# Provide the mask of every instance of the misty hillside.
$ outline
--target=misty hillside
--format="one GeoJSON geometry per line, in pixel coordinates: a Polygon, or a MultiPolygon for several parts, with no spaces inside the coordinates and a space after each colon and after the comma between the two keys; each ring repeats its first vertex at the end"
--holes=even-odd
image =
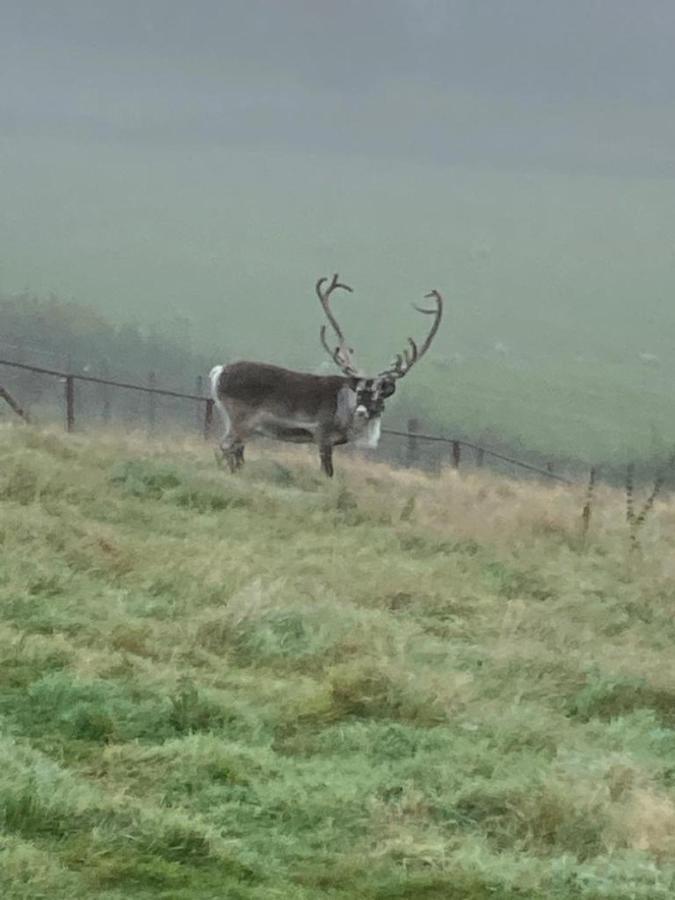
{"type": "MultiPolygon", "coordinates": [[[[98,147],[94,158],[82,159],[77,149],[56,144],[48,171],[33,180],[40,204],[23,204],[23,191],[10,188],[7,201],[13,212],[1,237],[7,252],[3,281],[86,301],[117,322],[133,320],[161,331],[167,321],[188,321],[195,350],[208,360],[249,357],[315,370],[325,358],[317,337],[322,318],[313,288],[317,277],[337,271],[356,291],[334,303],[364,366],[378,372],[410,335],[421,335],[426,323],[410,306],[434,286],[444,292],[447,315],[430,356],[401,386],[404,416],[420,404],[429,423],[475,438],[486,432],[536,449],[584,459],[613,458],[653,451],[653,439],[668,444],[675,439],[670,395],[675,369],[670,348],[675,318],[670,297],[675,286],[675,197],[669,183],[634,179],[508,175],[479,170],[413,169],[392,163],[375,176],[359,161],[335,161],[330,185],[322,184],[322,170],[314,161],[282,157],[271,163],[223,151],[149,152],[98,147]],[[171,190],[179,177],[180,196],[171,190]],[[351,184],[362,186],[352,197],[351,184]]],[[[10,165],[16,187],[35,152],[25,145],[10,165]]]]}
{"type": "Polygon", "coordinates": [[[0,775],[0,890],[4,899],[190,900],[296,898],[519,900],[669,900],[675,891],[673,753],[673,569],[668,553],[675,527],[673,502],[659,502],[639,533],[640,550],[630,554],[622,497],[603,489],[596,499],[586,542],[580,533],[581,492],[489,477],[428,476],[343,461],[335,484],[326,482],[307,453],[256,455],[239,477],[223,476],[202,444],[82,437],[5,426],[0,435],[0,775]]]}
{"type": "Polygon", "coordinates": [[[108,3],[98,0],[68,0],[57,7],[27,1],[7,8],[0,37],[3,78],[0,153],[2,189],[0,293],[55,295],[93,306],[111,320],[163,331],[166,321],[188,321],[196,352],[215,362],[242,355],[315,370],[324,358],[317,338],[321,320],[312,285],[336,270],[357,292],[340,301],[340,315],[366,369],[378,371],[422,324],[409,305],[433,287],[445,295],[448,312],[431,357],[410,376],[392,408],[399,419],[420,411],[429,427],[591,462],[652,455],[675,442],[672,408],[675,263],[675,193],[672,156],[675,11],[662,1],[598,3],[521,0],[516,4],[397,0],[311,4],[301,0],[197,0],[189,9],[174,0],[108,3]]]}

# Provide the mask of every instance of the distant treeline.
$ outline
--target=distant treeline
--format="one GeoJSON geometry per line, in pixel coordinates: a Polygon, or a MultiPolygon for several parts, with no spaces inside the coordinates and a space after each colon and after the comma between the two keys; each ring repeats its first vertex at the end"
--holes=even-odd
{"type": "Polygon", "coordinates": [[[115,324],[88,305],[61,299],[54,295],[44,298],[24,293],[0,297],[0,358],[31,363],[49,368],[100,375],[107,374],[111,377],[144,382],[150,372],[155,372],[157,380],[168,386],[193,390],[196,375],[206,375],[214,362],[192,348],[190,321],[184,318],[170,318],[149,328],[133,324],[115,324]]]}
{"type": "MultiPolygon", "coordinates": [[[[159,386],[190,393],[206,389],[207,374],[215,361],[192,349],[190,321],[183,318],[170,318],[152,327],[114,323],[88,305],[61,299],[54,295],[44,298],[25,293],[17,295],[0,295],[0,359],[75,374],[86,375],[145,385],[151,382],[159,386]]],[[[135,426],[153,420],[180,423],[192,428],[198,411],[187,401],[153,398],[137,392],[78,382],[75,390],[78,421],[101,421],[135,426]]],[[[59,406],[63,404],[63,385],[53,377],[0,365],[0,381],[39,422],[60,417],[59,406]]]]}

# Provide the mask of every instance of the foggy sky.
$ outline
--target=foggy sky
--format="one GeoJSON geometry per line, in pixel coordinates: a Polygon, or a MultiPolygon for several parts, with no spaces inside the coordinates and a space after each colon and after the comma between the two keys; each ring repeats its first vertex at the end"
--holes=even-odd
{"type": "Polygon", "coordinates": [[[305,0],[44,0],[0,1],[0,126],[5,136],[66,137],[71,140],[153,144],[216,145],[336,153],[440,163],[478,161],[489,165],[672,175],[675,140],[675,4],[667,0],[305,0]]]}

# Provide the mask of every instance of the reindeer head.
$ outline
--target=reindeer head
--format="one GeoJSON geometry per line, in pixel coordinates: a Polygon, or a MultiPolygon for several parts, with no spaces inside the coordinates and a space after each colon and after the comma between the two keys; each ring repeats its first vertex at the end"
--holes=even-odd
{"type": "Polygon", "coordinates": [[[352,293],[352,288],[339,282],[336,273],[327,288],[323,288],[327,278],[320,278],[316,285],[316,293],[339,342],[333,351],[329,346],[326,337],[326,324],[321,327],[320,336],[323,347],[349,380],[350,389],[355,393],[354,426],[365,428],[369,421],[380,418],[385,408],[384,401],[395,393],[397,381],[409,372],[428,350],[440,324],[443,307],[442,297],[436,290],[432,291],[425,296],[435,300],[435,308],[428,309],[413,305],[422,314],[435,316],[430,331],[420,347],[410,336],[403,351],[395,356],[389,367],[374,377],[368,377],[360,373],[353,360],[353,349],[348,347],[341,329],[330,307],[330,295],[338,288],[352,293]]]}

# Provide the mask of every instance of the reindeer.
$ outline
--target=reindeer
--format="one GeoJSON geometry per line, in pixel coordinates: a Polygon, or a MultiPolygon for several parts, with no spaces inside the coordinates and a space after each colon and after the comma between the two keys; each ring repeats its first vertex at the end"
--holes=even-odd
{"type": "Polygon", "coordinates": [[[299,372],[264,363],[245,361],[215,366],[210,373],[211,395],[225,418],[226,432],[220,443],[222,457],[233,473],[244,464],[244,446],[250,437],[257,435],[292,443],[315,443],[319,449],[322,470],[329,477],[333,476],[333,447],[352,442],[357,446],[374,449],[379,441],[384,401],[395,393],[397,381],[409,372],[428,350],[441,322],[443,303],[441,295],[435,289],[425,296],[436,301],[432,309],[412,305],[420,312],[435,317],[426,338],[420,347],[410,336],[402,353],[397,354],[389,367],[374,377],[366,377],[356,366],[342,331],[330,307],[330,296],[338,289],[352,293],[352,288],[340,282],[336,273],[326,287],[327,278],[318,279],[315,289],[324,312],[338,340],[337,346],[332,350],[328,343],[325,323],[320,330],[321,343],[332,360],[342,370],[342,375],[321,375],[299,372]]]}

